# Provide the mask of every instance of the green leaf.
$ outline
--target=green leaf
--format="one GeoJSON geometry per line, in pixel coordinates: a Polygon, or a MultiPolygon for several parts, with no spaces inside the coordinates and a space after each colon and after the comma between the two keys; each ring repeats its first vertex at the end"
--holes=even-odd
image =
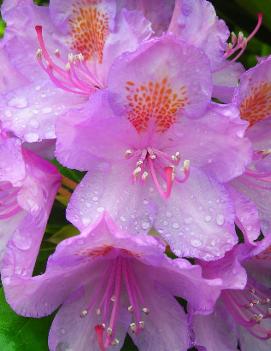
{"type": "Polygon", "coordinates": [[[3,289],[0,290],[0,311],[1,315],[0,320],[0,350],[5,351],[48,351],[48,334],[53,317],[48,317],[40,319],[26,318],[16,315],[6,302],[4,296],[3,289]]]}
{"type": "Polygon", "coordinates": [[[48,239],[48,242],[55,244],[61,243],[60,242],[65,239],[72,237],[80,233],[79,232],[74,226],[70,225],[65,225],[53,235],[48,239]]]}

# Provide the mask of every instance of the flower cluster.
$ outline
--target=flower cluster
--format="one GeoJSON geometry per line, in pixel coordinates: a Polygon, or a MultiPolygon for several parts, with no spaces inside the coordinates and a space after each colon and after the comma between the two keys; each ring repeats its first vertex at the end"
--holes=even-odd
{"type": "Polygon", "coordinates": [[[28,317],[44,317],[57,310],[49,335],[49,351],[92,351],[120,350],[128,332],[139,351],[185,351],[192,347],[209,351],[269,351],[271,346],[271,274],[271,57],[260,58],[256,66],[247,71],[237,61],[261,25],[262,15],[258,14],[258,24],[249,36],[230,34],[225,22],[218,18],[211,3],[205,0],[68,0],[51,0],[49,6],[38,7],[30,0],[5,0],[0,10],[7,25],[4,37],[0,43],[0,264],[2,281],[7,301],[17,314],[28,317]],[[39,275],[33,273],[48,219],[57,193],[68,200],[66,217],[81,233],[60,242],[48,260],[45,272],[39,275]],[[54,157],[62,166],[86,173],[79,184],[73,184],[73,194],[59,185],[65,181],[51,161],[54,157]]]}

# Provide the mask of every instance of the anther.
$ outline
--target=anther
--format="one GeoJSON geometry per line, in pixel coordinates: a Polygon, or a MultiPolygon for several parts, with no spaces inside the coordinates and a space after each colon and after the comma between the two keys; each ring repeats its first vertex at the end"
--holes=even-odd
{"type": "Polygon", "coordinates": [[[260,322],[263,318],[264,316],[261,314],[255,314],[253,317],[253,321],[254,319],[257,323],[260,322]]]}
{"type": "Polygon", "coordinates": [[[136,164],[138,166],[142,165],[143,163],[143,161],[142,160],[138,160],[136,164]]]}
{"type": "Polygon", "coordinates": [[[98,316],[101,315],[101,309],[99,307],[97,310],[96,308],[96,313],[98,316]]]}
{"type": "Polygon", "coordinates": [[[87,316],[88,312],[86,309],[82,311],[80,315],[81,318],[83,318],[87,316]]]}
{"type": "Polygon", "coordinates": [[[109,336],[111,336],[113,332],[112,328],[110,327],[108,327],[106,331],[109,336]]]}
{"type": "Polygon", "coordinates": [[[130,327],[133,333],[135,333],[137,329],[137,327],[135,323],[134,322],[130,324],[130,327]]]}
{"type": "Polygon", "coordinates": [[[104,330],[106,326],[105,323],[102,323],[101,325],[104,330]]]}
{"type": "Polygon", "coordinates": [[[147,171],[144,171],[142,175],[142,180],[146,180],[149,174],[147,171]]]}
{"type": "Polygon", "coordinates": [[[139,327],[142,329],[144,329],[145,323],[144,321],[139,321],[139,327]]]}
{"type": "Polygon", "coordinates": [[[134,310],[134,308],[131,304],[128,308],[129,313],[130,312],[133,312],[134,310]]]}
{"type": "Polygon", "coordinates": [[[143,306],[142,311],[143,313],[147,315],[151,312],[150,311],[148,308],[144,307],[143,306]]]}
{"type": "Polygon", "coordinates": [[[137,166],[133,172],[133,175],[136,176],[141,173],[142,170],[141,167],[138,166],[138,168],[137,166]]]}
{"type": "Polygon", "coordinates": [[[119,339],[115,338],[112,342],[111,344],[112,346],[116,346],[119,345],[120,342],[119,339]]]}
{"type": "Polygon", "coordinates": [[[71,67],[70,63],[68,62],[65,66],[66,71],[70,71],[71,67]]]}
{"type": "Polygon", "coordinates": [[[184,160],[183,165],[183,167],[185,171],[189,170],[190,166],[190,160],[184,160]]]}
{"type": "Polygon", "coordinates": [[[36,57],[37,59],[41,59],[43,55],[42,49],[40,48],[38,49],[37,49],[36,53],[36,57]]]}

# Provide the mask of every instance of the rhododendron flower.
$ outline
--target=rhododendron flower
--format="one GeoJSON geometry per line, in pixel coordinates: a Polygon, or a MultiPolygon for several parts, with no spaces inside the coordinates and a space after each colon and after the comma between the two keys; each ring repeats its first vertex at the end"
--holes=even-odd
{"type": "Polygon", "coordinates": [[[97,222],[85,229],[80,235],[66,240],[59,244],[55,252],[49,259],[45,273],[35,277],[27,277],[16,274],[17,256],[22,254],[15,248],[8,251],[4,261],[3,276],[6,296],[8,301],[17,313],[27,316],[40,317],[51,313],[61,305],[52,325],[49,338],[49,346],[51,351],[69,349],[83,351],[91,346],[93,350],[108,350],[113,346],[117,350],[121,349],[127,330],[140,350],[186,350],[189,342],[187,318],[182,308],[173,297],[182,295],[198,313],[207,313],[211,311],[219,292],[219,280],[206,280],[201,277],[201,268],[183,259],[170,259],[164,255],[164,247],[154,237],[142,235],[131,236],[119,229],[106,213],[97,222]],[[6,271],[10,278],[7,282],[5,278],[6,271]]]}
{"type": "Polygon", "coordinates": [[[250,230],[245,230],[251,242],[257,238],[261,230],[265,234],[270,233],[271,227],[271,126],[271,57],[264,60],[255,67],[249,70],[242,75],[239,88],[236,91],[234,100],[240,110],[241,118],[248,121],[249,125],[246,132],[246,136],[250,139],[253,147],[254,154],[252,163],[249,165],[243,175],[234,180],[230,183],[234,192],[233,196],[236,200],[236,208],[240,230],[245,227],[250,230]]]}
{"type": "Polygon", "coordinates": [[[134,50],[140,43],[152,34],[151,25],[139,11],[129,11],[124,8],[117,7],[118,2],[114,0],[105,0],[97,1],[79,0],[67,1],[51,0],[49,8],[35,6],[32,0],[18,1],[5,0],[1,8],[3,17],[7,23],[7,30],[1,45],[15,69],[19,71],[24,77],[25,82],[21,88],[5,92],[1,98],[2,120],[5,128],[11,130],[19,137],[28,142],[34,142],[44,139],[51,139],[55,138],[54,124],[57,117],[74,106],[84,104],[92,93],[105,87],[107,83],[107,73],[115,57],[124,52],[134,50]]]}
{"type": "Polygon", "coordinates": [[[210,61],[212,72],[212,77],[214,85],[213,92],[213,96],[225,102],[230,102],[235,88],[237,87],[240,75],[244,70],[243,65],[235,61],[241,56],[250,40],[257,32],[260,27],[262,20],[262,15],[258,14],[258,23],[248,38],[244,37],[243,33],[239,33],[237,37],[233,32],[231,38],[231,43],[227,43],[230,32],[225,22],[217,17],[216,12],[213,6],[209,1],[203,0],[176,0],[172,19],[167,32],[172,33],[184,40],[188,43],[202,49],[207,55],[210,61]]]}
{"type": "Polygon", "coordinates": [[[217,303],[213,314],[206,316],[196,315],[192,317],[194,333],[194,344],[203,346],[209,351],[214,351],[218,349],[222,351],[235,351],[239,342],[242,351],[266,351],[270,350],[271,342],[271,300],[270,261],[271,257],[270,248],[270,236],[263,241],[258,243],[256,247],[250,244],[241,244],[236,247],[222,259],[215,262],[206,263],[202,262],[203,273],[205,277],[212,279],[219,277],[223,280],[224,289],[217,303]]]}
{"type": "Polygon", "coordinates": [[[122,227],[135,232],[148,231],[153,225],[171,246],[176,254],[212,259],[223,256],[236,242],[233,218],[232,205],[225,189],[221,184],[241,174],[250,160],[250,143],[242,137],[248,123],[239,119],[238,111],[234,107],[210,104],[211,84],[210,71],[208,59],[199,49],[180,42],[171,36],[165,36],[142,45],[135,53],[125,55],[116,60],[109,74],[108,91],[96,94],[84,108],[72,111],[59,120],[57,130],[57,145],[56,154],[61,163],[71,168],[90,171],[76,190],[69,205],[67,215],[69,220],[81,229],[97,218],[102,210],[106,209],[122,227]],[[70,117],[76,115],[76,119],[70,117]]]}
{"type": "Polygon", "coordinates": [[[1,131],[0,138],[0,254],[2,258],[8,242],[22,252],[18,266],[18,272],[22,272],[25,274],[32,271],[31,259],[28,258],[28,253],[39,248],[50,212],[53,201],[60,182],[60,177],[54,166],[22,147],[21,143],[17,138],[9,136],[6,132],[1,131]]]}

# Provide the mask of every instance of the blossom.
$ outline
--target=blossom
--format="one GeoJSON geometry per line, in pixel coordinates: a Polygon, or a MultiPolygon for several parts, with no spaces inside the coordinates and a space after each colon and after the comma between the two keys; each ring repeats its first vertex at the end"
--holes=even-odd
{"type": "Polygon", "coordinates": [[[1,97],[1,119],[5,128],[11,130],[24,141],[35,142],[45,139],[55,139],[54,125],[57,118],[72,107],[86,103],[90,95],[106,86],[107,82],[107,73],[115,57],[124,52],[134,50],[140,42],[145,40],[152,34],[151,25],[139,11],[129,11],[124,8],[117,7],[118,2],[113,0],[90,1],[86,0],[76,0],[64,2],[56,0],[50,1],[49,7],[41,7],[34,5],[32,0],[20,1],[14,1],[6,0],[1,7],[3,17],[7,23],[6,33],[1,43],[1,47],[13,67],[23,76],[24,81],[19,89],[11,89],[4,92],[1,97]]]}
{"type": "Polygon", "coordinates": [[[179,256],[192,256],[212,259],[223,256],[236,242],[231,201],[223,184],[243,173],[245,167],[250,161],[251,152],[249,142],[243,136],[247,123],[240,120],[237,109],[229,105],[210,104],[211,86],[211,77],[208,59],[200,50],[179,41],[175,37],[167,35],[146,43],[133,53],[127,54],[116,60],[109,74],[108,89],[94,96],[84,108],[72,111],[58,120],[56,156],[64,166],[89,172],[74,192],[67,210],[67,218],[76,226],[81,229],[97,218],[105,208],[121,226],[135,233],[143,231],[148,232],[153,225],[179,256]],[[70,117],[76,115],[76,119],[70,117]]]}
{"type": "Polygon", "coordinates": [[[194,333],[194,344],[203,346],[210,351],[218,350],[227,351],[233,351],[237,349],[237,345],[238,339],[242,351],[252,351],[257,350],[266,351],[270,349],[271,327],[271,300],[270,267],[270,235],[263,242],[259,242],[256,247],[248,243],[239,245],[222,259],[216,262],[206,263],[202,263],[203,272],[204,276],[213,279],[218,276],[222,279],[224,287],[213,313],[207,316],[203,316],[197,315],[192,317],[194,333]]]}
{"type": "Polygon", "coordinates": [[[243,74],[241,78],[240,85],[236,91],[234,101],[240,110],[241,118],[248,121],[249,125],[246,132],[246,137],[250,139],[253,147],[253,160],[242,175],[230,183],[236,204],[238,223],[240,227],[247,235],[251,242],[259,237],[260,230],[265,234],[270,233],[271,225],[270,219],[271,197],[271,134],[270,130],[271,124],[271,58],[269,57],[262,61],[255,67],[243,74]]]}
{"type": "Polygon", "coordinates": [[[57,170],[48,162],[23,147],[19,139],[10,135],[6,132],[2,130],[0,136],[0,242],[0,253],[1,261],[6,249],[6,245],[20,249],[22,253],[18,263],[17,271],[26,274],[33,269],[33,261],[36,257],[34,252],[38,252],[45,228],[56,192],[60,183],[60,177],[57,170]],[[33,253],[33,258],[29,259],[28,252],[33,253]]]}
{"type": "Polygon", "coordinates": [[[209,58],[212,71],[212,78],[214,86],[213,91],[213,96],[225,102],[230,102],[232,98],[235,89],[238,85],[240,75],[244,72],[244,68],[241,63],[235,61],[241,56],[250,40],[257,32],[261,25],[262,19],[262,15],[258,14],[258,22],[255,28],[246,39],[241,31],[237,36],[234,32],[230,36],[230,32],[225,22],[217,17],[216,12],[211,2],[204,0],[176,0],[174,10],[170,24],[168,28],[168,32],[173,34],[191,44],[203,50],[209,58]],[[228,38],[230,37],[231,42],[227,43],[228,38]]]}
{"type": "MultiPolygon", "coordinates": [[[[50,257],[44,274],[33,277],[16,274],[17,261],[14,257],[14,249],[6,253],[3,271],[5,293],[8,301],[16,312],[25,316],[38,317],[50,314],[61,305],[52,325],[49,337],[50,350],[68,349],[85,350],[92,344],[93,350],[105,350],[114,345],[116,349],[121,349],[127,330],[140,350],[186,350],[188,346],[187,318],[182,308],[173,297],[180,296],[188,299],[189,303],[200,313],[207,313],[211,310],[219,292],[218,286],[219,280],[206,280],[201,277],[201,270],[199,266],[191,265],[187,260],[181,259],[173,260],[164,255],[165,247],[153,237],[144,235],[132,236],[120,230],[105,212],[98,221],[87,228],[78,236],[65,240],[58,245],[54,254],[50,257]],[[8,270],[10,279],[6,282],[5,275],[8,270]]],[[[15,248],[15,252],[20,257],[21,253],[15,248]]]]}

